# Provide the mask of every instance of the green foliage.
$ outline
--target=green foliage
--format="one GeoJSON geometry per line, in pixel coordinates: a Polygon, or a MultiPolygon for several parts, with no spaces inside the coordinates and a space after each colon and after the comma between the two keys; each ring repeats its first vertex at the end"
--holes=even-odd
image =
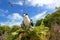
{"type": "Polygon", "coordinates": [[[10,27],[5,25],[1,27],[3,28],[2,29],[5,31],[9,31],[10,29],[10,27]]]}
{"type": "Polygon", "coordinates": [[[9,26],[4,25],[0,27],[2,33],[5,34],[3,33],[8,32],[9,33],[11,29],[9,26]]]}
{"type": "Polygon", "coordinates": [[[20,26],[16,25],[13,25],[11,31],[11,32],[15,32],[17,30],[21,29],[20,26]]]}
{"type": "Polygon", "coordinates": [[[39,20],[37,20],[35,26],[40,26],[41,22],[43,19],[39,20]]]}
{"type": "Polygon", "coordinates": [[[37,26],[41,25],[41,21],[43,20],[45,26],[51,28],[51,25],[54,25],[52,23],[56,22],[59,26],[60,24],[60,6],[59,9],[58,7],[56,11],[52,13],[47,15],[46,17],[45,15],[45,18],[37,21],[36,23],[36,27],[37,26]]]}
{"type": "Polygon", "coordinates": [[[11,35],[9,35],[9,37],[5,40],[13,40],[15,38],[11,35]]]}
{"type": "Polygon", "coordinates": [[[3,31],[1,25],[0,28],[0,33],[4,32],[3,31]]]}
{"type": "MultiPolygon", "coordinates": [[[[49,28],[44,26],[44,25],[43,21],[42,21],[40,26],[35,27],[33,31],[35,31],[38,36],[39,36],[40,40],[47,40],[45,38],[47,34],[47,33],[49,30],[49,28]]],[[[48,34],[48,36],[49,36],[49,35],[48,34]]]]}

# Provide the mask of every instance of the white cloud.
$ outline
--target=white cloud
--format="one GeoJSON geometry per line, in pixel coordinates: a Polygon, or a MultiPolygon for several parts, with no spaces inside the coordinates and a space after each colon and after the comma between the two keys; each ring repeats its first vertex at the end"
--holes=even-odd
{"type": "Polygon", "coordinates": [[[33,17],[32,18],[33,21],[35,22],[35,21],[45,17],[45,15],[47,11],[43,11],[45,12],[39,13],[33,17]]]}
{"type": "Polygon", "coordinates": [[[48,4],[52,4],[53,0],[32,0],[34,1],[31,0],[31,4],[33,5],[37,5],[40,6],[46,4],[47,5],[48,4]]]}
{"type": "Polygon", "coordinates": [[[47,7],[51,8],[49,7],[53,8],[52,7],[54,8],[55,7],[59,7],[60,5],[60,0],[27,0],[27,4],[33,6],[42,6],[47,5],[47,7]]]}
{"type": "Polygon", "coordinates": [[[23,5],[23,3],[26,5],[31,6],[35,6],[33,7],[38,6],[39,7],[40,6],[44,6],[45,4],[48,8],[52,8],[59,7],[60,5],[60,0],[25,0],[25,3],[23,2],[24,0],[23,1],[19,0],[21,1],[13,2],[12,3],[12,4],[23,5]]]}
{"type": "Polygon", "coordinates": [[[7,16],[8,20],[9,21],[3,22],[1,22],[1,25],[7,25],[11,26],[16,25],[20,25],[22,21],[23,20],[21,15],[18,14],[20,13],[13,13],[11,16],[11,14],[7,16]]]}
{"type": "Polygon", "coordinates": [[[6,10],[0,9],[0,12],[7,13],[8,13],[8,10],[6,10]]]}
{"type": "Polygon", "coordinates": [[[23,4],[23,2],[21,1],[17,1],[19,2],[12,2],[12,4],[14,4],[22,6],[23,4]]]}
{"type": "Polygon", "coordinates": [[[12,22],[8,21],[6,22],[1,22],[0,24],[3,25],[13,26],[14,25],[20,25],[21,23],[21,21],[17,22],[12,22]]]}
{"type": "Polygon", "coordinates": [[[7,10],[0,9],[0,16],[4,16],[10,11],[7,10]]]}
{"type": "Polygon", "coordinates": [[[12,20],[17,20],[18,18],[18,20],[22,19],[22,16],[17,13],[13,13],[12,15],[8,15],[8,18],[12,20]]]}

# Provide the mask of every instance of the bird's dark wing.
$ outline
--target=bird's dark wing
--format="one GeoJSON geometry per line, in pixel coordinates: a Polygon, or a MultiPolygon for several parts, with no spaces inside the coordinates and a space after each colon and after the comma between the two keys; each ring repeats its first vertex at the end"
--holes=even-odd
{"type": "Polygon", "coordinates": [[[33,23],[33,21],[30,21],[31,26],[35,25],[33,23]]]}
{"type": "Polygon", "coordinates": [[[32,21],[31,26],[33,26],[33,22],[32,21]]]}
{"type": "Polygon", "coordinates": [[[32,19],[30,19],[30,22],[31,26],[34,26],[32,19]]]}

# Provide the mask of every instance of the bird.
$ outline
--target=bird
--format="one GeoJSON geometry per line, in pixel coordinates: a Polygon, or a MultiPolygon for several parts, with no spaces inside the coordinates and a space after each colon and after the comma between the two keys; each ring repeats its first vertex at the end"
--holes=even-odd
{"type": "Polygon", "coordinates": [[[33,25],[33,23],[32,18],[31,20],[28,16],[28,14],[24,13],[23,16],[23,20],[21,25],[22,29],[26,30],[27,29],[31,28],[33,25]]]}

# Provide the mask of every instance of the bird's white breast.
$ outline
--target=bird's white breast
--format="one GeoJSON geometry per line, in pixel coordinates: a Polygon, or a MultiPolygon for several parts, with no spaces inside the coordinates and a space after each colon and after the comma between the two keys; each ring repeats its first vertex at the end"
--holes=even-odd
{"type": "Polygon", "coordinates": [[[30,26],[30,19],[27,17],[29,16],[25,17],[24,18],[24,22],[25,26],[30,26]]]}

